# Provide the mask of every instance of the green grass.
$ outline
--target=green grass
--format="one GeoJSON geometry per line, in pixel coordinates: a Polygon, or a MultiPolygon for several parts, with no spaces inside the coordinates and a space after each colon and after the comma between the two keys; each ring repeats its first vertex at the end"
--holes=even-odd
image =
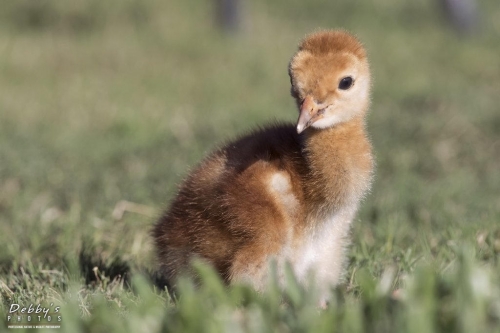
{"type": "Polygon", "coordinates": [[[393,0],[378,1],[374,4],[345,1],[257,1],[245,3],[244,29],[236,35],[221,34],[213,27],[210,2],[184,1],[36,1],[6,1],[0,10],[0,326],[2,331],[11,303],[61,305],[62,331],[73,332],[223,332],[500,332],[500,98],[500,8],[495,0],[480,1],[481,25],[476,35],[461,39],[447,26],[432,0],[403,3],[393,0]],[[244,286],[224,288],[207,266],[197,265],[204,284],[198,290],[187,280],[182,283],[177,303],[151,281],[154,258],[149,229],[174,193],[180,180],[201,157],[221,142],[253,127],[276,119],[296,121],[296,110],[288,91],[287,64],[301,37],[318,28],[344,27],[358,34],[368,49],[374,77],[373,101],[368,124],[377,159],[376,181],[355,222],[348,271],[329,308],[323,311],[315,307],[314,290],[305,290],[289,275],[290,284],[283,293],[274,287],[260,296],[244,286]],[[112,213],[122,200],[144,205],[137,213],[126,211],[122,217],[112,213]]]}

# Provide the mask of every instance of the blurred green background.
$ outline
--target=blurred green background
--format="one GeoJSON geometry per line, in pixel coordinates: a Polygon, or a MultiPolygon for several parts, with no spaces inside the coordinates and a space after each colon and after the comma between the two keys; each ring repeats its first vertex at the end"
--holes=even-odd
{"type": "Polygon", "coordinates": [[[492,277],[498,286],[500,277],[500,6],[497,0],[478,1],[477,27],[470,33],[457,33],[447,20],[438,1],[307,1],[289,0],[241,2],[240,28],[228,33],[216,25],[214,2],[190,0],[58,1],[3,1],[0,11],[0,287],[4,311],[14,299],[30,303],[64,294],[70,281],[80,282],[84,291],[93,289],[105,277],[116,282],[118,275],[153,269],[153,256],[149,228],[176,192],[176,185],[203,156],[219,144],[253,128],[276,120],[296,121],[297,111],[289,92],[288,62],[301,38],[319,28],[344,28],[356,34],[367,47],[373,73],[373,98],[367,126],[375,149],[377,168],[374,186],[355,222],[347,279],[340,289],[356,298],[358,270],[377,280],[387,266],[396,269],[391,289],[398,289],[418,265],[429,265],[439,275],[456,261],[458,248],[466,244],[473,251],[476,264],[493,272],[492,277]],[[71,263],[80,269],[72,276],[71,263]]]}

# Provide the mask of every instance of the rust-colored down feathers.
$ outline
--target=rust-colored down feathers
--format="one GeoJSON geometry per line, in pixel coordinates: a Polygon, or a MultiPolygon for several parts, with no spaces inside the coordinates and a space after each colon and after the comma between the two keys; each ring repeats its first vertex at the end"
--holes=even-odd
{"type": "Polygon", "coordinates": [[[212,264],[226,283],[241,281],[250,283],[258,290],[265,289],[269,262],[275,259],[281,272],[284,262],[290,262],[299,279],[304,280],[310,271],[314,273],[324,301],[328,299],[329,286],[337,283],[342,274],[346,247],[349,242],[349,229],[360,201],[370,187],[373,166],[370,144],[366,136],[364,119],[369,103],[370,76],[365,50],[354,37],[343,31],[322,31],[305,38],[288,66],[292,84],[292,94],[300,108],[304,99],[313,100],[314,107],[300,112],[310,112],[313,120],[304,133],[298,134],[293,124],[276,124],[265,127],[228,144],[208,156],[185,180],[170,207],[157,223],[153,231],[158,257],[159,269],[173,284],[180,273],[188,273],[191,258],[198,257],[212,264]],[[339,81],[346,76],[352,77],[354,83],[348,90],[339,89],[339,81]]]}

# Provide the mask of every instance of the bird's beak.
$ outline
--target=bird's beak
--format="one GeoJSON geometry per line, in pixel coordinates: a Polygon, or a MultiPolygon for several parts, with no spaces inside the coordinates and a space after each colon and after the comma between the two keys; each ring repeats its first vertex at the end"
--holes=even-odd
{"type": "Polygon", "coordinates": [[[299,118],[297,124],[297,131],[299,135],[301,133],[315,121],[318,114],[319,108],[312,96],[308,95],[304,100],[300,108],[300,113],[299,118]]]}

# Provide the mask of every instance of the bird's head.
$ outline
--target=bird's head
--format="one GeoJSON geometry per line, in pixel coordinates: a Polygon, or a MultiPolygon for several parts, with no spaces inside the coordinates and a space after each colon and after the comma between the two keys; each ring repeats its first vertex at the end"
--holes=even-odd
{"type": "Polygon", "coordinates": [[[356,38],[346,32],[337,30],[335,31],[322,31],[309,35],[300,43],[298,51],[292,58],[289,65],[289,72],[291,83],[291,94],[295,99],[300,111],[297,127],[298,134],[310,126],[319,129],[331,127],[351,119],[366,112],[370,99],[370,77],[369,66],[364,48],[356,38]]]}

